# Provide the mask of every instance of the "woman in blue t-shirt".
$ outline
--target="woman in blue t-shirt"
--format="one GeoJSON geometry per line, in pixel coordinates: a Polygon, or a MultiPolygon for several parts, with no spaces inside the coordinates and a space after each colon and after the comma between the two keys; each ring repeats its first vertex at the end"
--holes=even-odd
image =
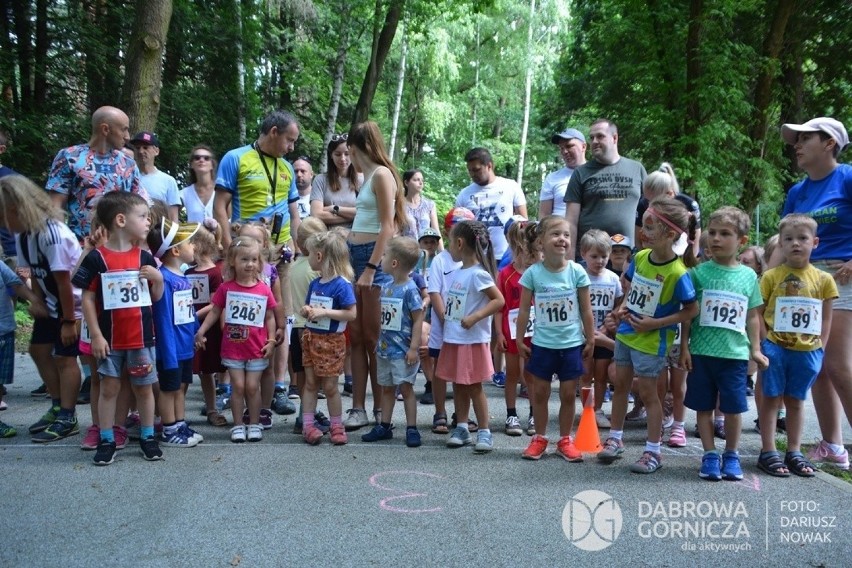
{"type": "Polygon", "coordinates": [[[852,229],[852,165],[837,163],[839,153],[849,145],[849,138],[843,123],[831,118],[819,117],[802,124],[783,124],[781,131],[783,140],[794,148],[798,167],[806,172],[807,178],[792,187],[784,205],[783,214],[802,213],[813,217],[818,224],[819,247],[813,249],[811,263],[835,277],[840,297],[834,301],[831,328],[822,370],[812,389],[814,403],[823,439],[807,454],[811,461],[833,464],[843,469],[849,469],[849,456],[843,445],[840,413],[842,405],[848,421],[852,423],[852,305],[852,242],[848,237],[852,229]]]}

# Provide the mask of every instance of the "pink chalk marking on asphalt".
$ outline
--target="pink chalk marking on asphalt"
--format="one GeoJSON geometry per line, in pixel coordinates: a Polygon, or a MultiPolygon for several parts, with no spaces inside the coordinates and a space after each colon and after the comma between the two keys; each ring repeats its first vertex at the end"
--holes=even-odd
{"type": "Polygon", "coordinates": [[[739,480],[734,483],[755,491],[760,492],[761,490],[761,485],[760,480],[758,476],[754,474],[746,474],[743,480],[739,480]]]}
{"type": "Polygon", "coordinates": [[[406,475],[426,477],[437,479],[443,479],[443,476],[426,472],[408,471],[389,471],[377,473],[371,476],[369,480],[370,485],[383,491],[395,492],[400,494],[380,499],[379,506],[383,509],[391,512],[411,514],[428,513],[433,513],[442,511],[442,507],[437,507],[429,509],[410,509],[391,505],[392,502],[404,499],[412,499],[420,497],[425,497],[429,494],[412,492],[407,490],[387,487],[379,483],[379,479],[388,476],[399,476],[406,475]]]}

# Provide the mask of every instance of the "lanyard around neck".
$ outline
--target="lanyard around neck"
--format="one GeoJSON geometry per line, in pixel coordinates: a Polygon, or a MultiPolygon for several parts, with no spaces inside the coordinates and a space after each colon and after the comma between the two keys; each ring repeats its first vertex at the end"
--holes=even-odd
{"type": "Polygon", "coordinates": [[[260,150],[260,149],[256,141],[252,144],[254,149],[258,154],[259,158],[270,186],[272,197],[272,204],[274,204],[276,199],[276,191],[278,176],[278,159],[270,155],[274,159],[273,172],[271,176],[265,161],[266,154],[260,150]]]}

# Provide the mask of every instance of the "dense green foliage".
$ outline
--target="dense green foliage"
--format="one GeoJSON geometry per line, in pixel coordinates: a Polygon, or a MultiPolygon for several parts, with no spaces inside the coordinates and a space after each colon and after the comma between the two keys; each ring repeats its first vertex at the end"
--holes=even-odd
{"type": "MultiPolygon", "coordinates": [[[[395,156],[400,169],[423,168],[429,195],[444,212],[468,180],[462,156],[474,144],[492,149],[498,174],[516,179],[521,147],[525,72],[530,65],[534,71],[530,126],[522,179],[533,214],[542,177],[561,165],[549,138],[552,132],[571,125],[587,131],[590,120],[605,115],[619,124],[621,152],[653,169],[663,161],[672,162],[686,192],[696,195],[705,211],[724,203],[739,203],[751,211],[760,202],[764,228],[773,226],[786,184],[799,177],[777,135],[778,124],[828,114],[852,125],[847,103],[852,95],[852,65],[847,52],[852,39],[852,6],[849,2],[769,0],[537,0],[534,21],[529,22],[530,0],[174,0],[163,64],[160,110],[156,130],[163,144],[159,167],[184,181],[189,148],[204,142],[220,153],[253,138],[259,118],[272,108],[291,109],[301,120],[302,136],[292,156],[309,155],[319,171],[334,92],[334,74],[341,61],[343,73],[339,107],[331,122],[338,133],[349,129],[371,56],[374,29],[380,28],[391,3],[403,3],[404,13],[379,80],[370,115],[390,138],[403,41],[406,45],[406,62],[395,156]],[[533,50],[527,50],[527,32],[532,24],[533,50]]],[[[138,3],[127,0],[45,0],[0,3],[4,22],[0,32],[0,121],[14,141],[3,163],[42,181],[58,148],[87,139],[90,112],[102,104],[124,105],[125,58],[138,3]]]]}

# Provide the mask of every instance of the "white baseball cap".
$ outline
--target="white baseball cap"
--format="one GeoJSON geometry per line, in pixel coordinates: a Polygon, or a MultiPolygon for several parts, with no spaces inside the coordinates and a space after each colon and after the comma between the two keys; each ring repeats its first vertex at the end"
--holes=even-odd
{"type": "Polygon", "coordinates": [[[849,139],[848,134],[843,124],[835,119],[828,117],[817,117],[803,124],[786,124],[782,125],[781,130],[782,139],[789,145],[796,145],[799,132],[824,132],[836,141],[842,151],[849,143],[849,139]]]}

